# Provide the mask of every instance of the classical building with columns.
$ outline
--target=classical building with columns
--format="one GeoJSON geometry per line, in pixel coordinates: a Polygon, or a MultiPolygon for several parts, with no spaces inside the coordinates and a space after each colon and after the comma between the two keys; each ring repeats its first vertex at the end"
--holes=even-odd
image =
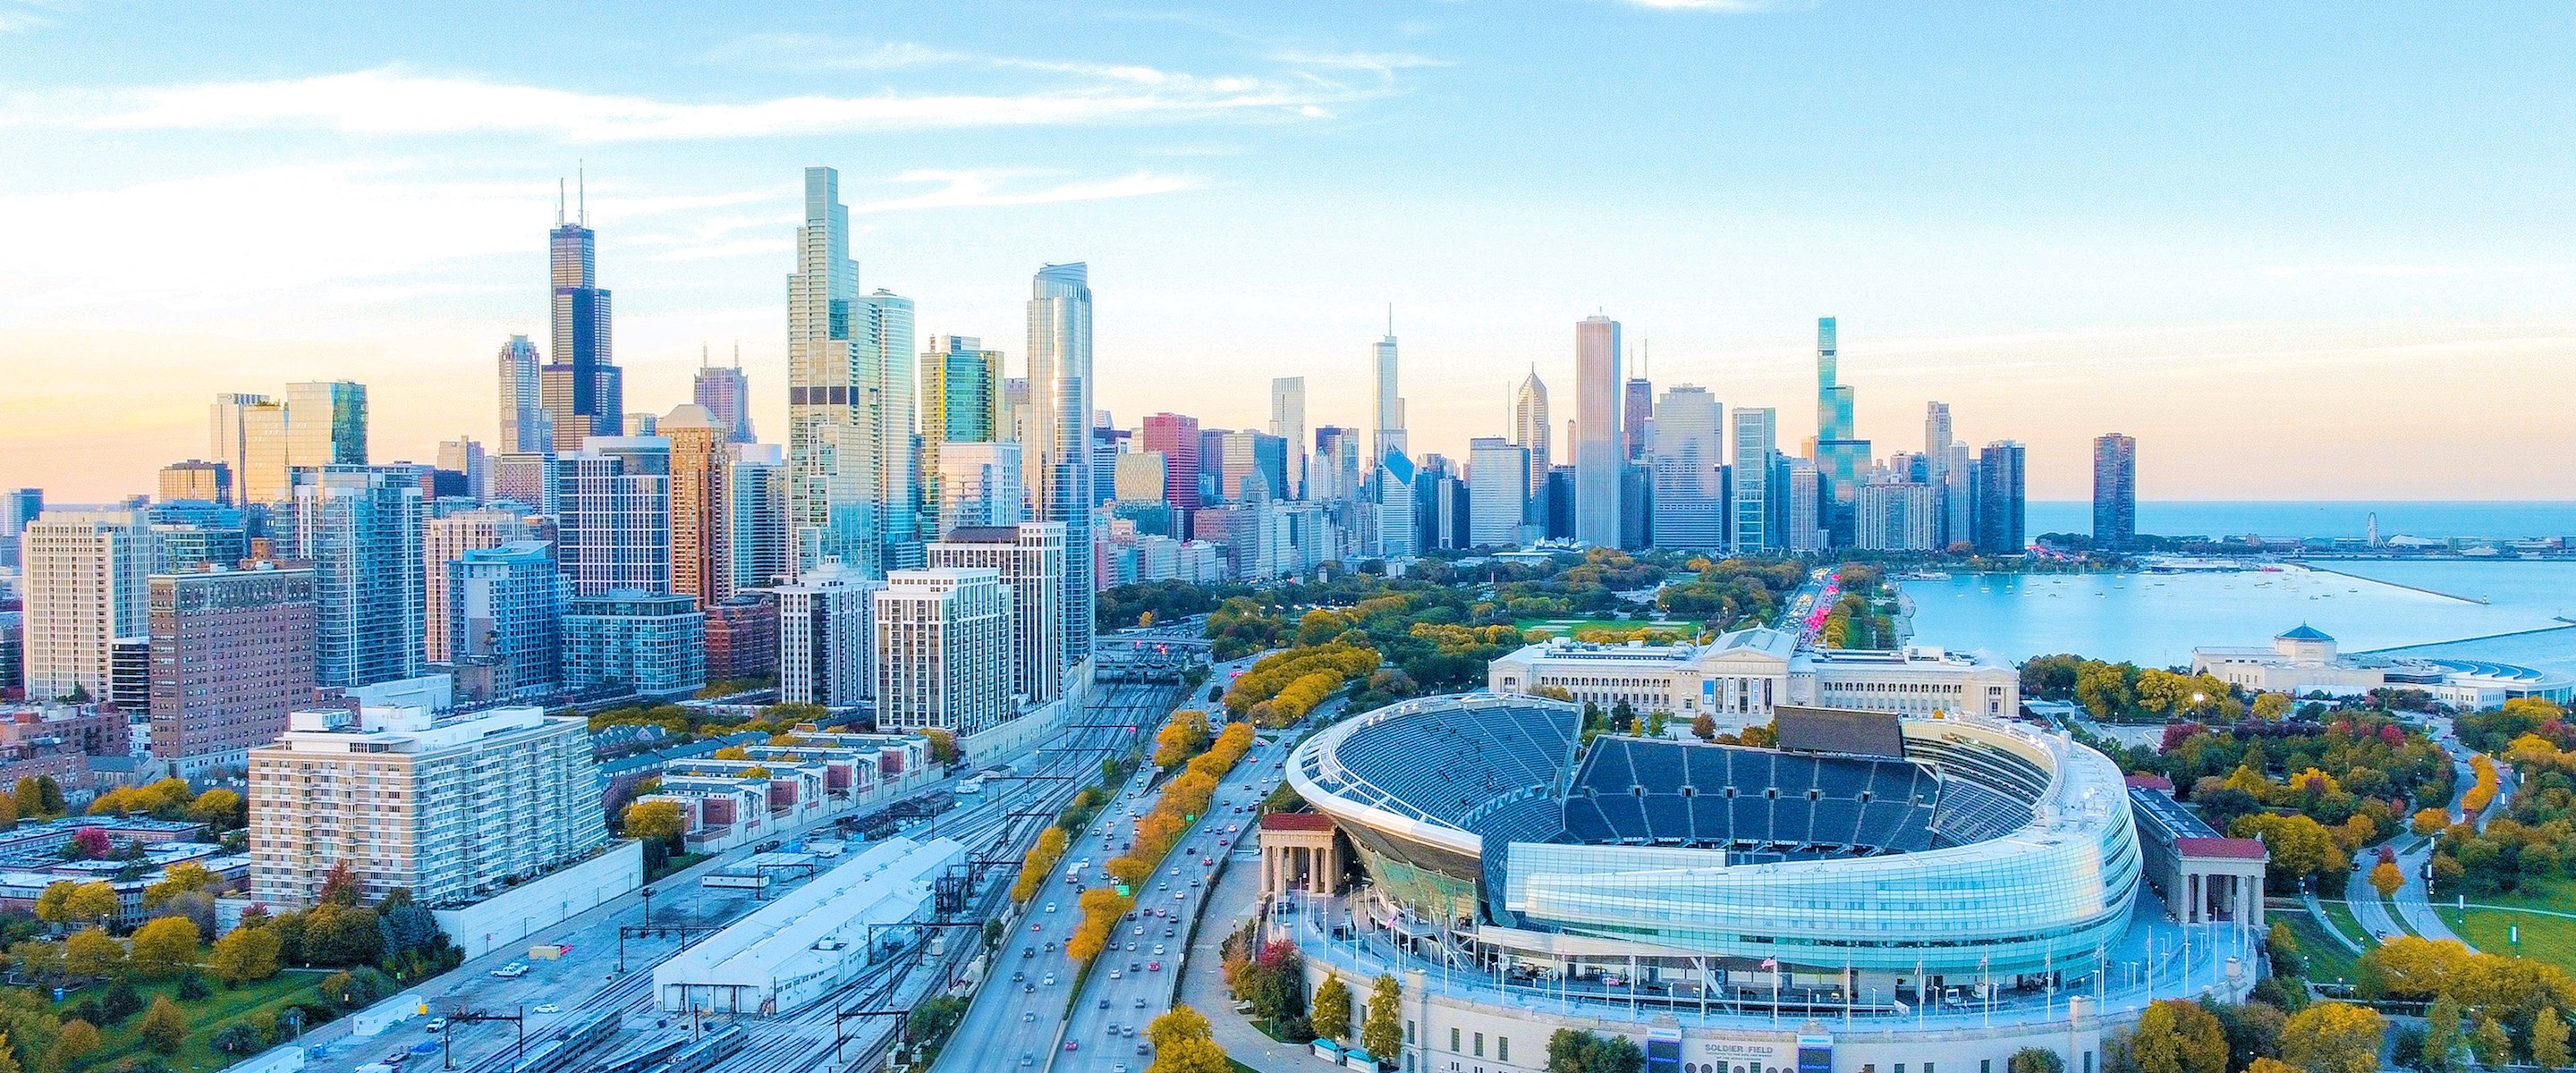
{"type": "Polygon", "coordinates": [[[2164,900],[2169,918],[2183,925],[2229,922],[2254,931],[2265,928],[2263,894],[2268,853],[2259,839],[2222,837],[2171,796],[2172,783],[2159,776],[2132,776],[2127,780],[2147,881],[2164,900]]]}
{"type": "Polygon", "coordinates": [[[1487,687],[1497,695],[1533,695],[1550,688],[1563,690],[1577,703],[1594,702],[1607,709],[1624,700],[1641,713],[1662,711],[1686,723],[1705,712],[1723,732],[1770,722],[1780,704],[1896,713],[1911,718],[1969,715],[2005,720],[2017,714],[2019,678],[2016,668],[1986,656],[1921,645],[1892,651],[1822,650],[1801,646],[1795,633],[1765,627],[1726,632],[1706,644],[1587,643],[1559,638],[1525,646],[1490,662],[1487,687]]]}
{"type": "Polygon", "coordinates": [[[1337,892],[1344,866],[1342,853],[1336,842],[1331,818],[1316,813],[1272,813],[1262,816],[1259,829],[1264,898],[1275,902],[1291,892],[1327,895],[1337,892]]]}

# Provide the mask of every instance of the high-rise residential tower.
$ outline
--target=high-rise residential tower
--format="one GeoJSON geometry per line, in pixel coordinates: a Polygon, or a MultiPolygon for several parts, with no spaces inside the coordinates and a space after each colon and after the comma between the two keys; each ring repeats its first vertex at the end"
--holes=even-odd
{"type": "Polygon", "coordinates": [[[1621,448],[1621,343],[1619,322],[1598,314],[1576,324],[1577,416],[1573,461],[1576,468],[1575,539],[1604,549],[1621,546],[1621,472],[1625,461],[1621,448]]]}
{"type": "Polygon", "coordinates": [[[1848,545],[1854,538],[1854,514],[1857,491],[1870,466],[1871,448],[1868,440],[1857,438],[1854,421],[1854,389],[1838,382],[1838,337],[1836,317],[1819,318],[1816,344],[1818,384],[1817,406],[1818,430],[1813,457],[1825,500],[1820,524],[1833,545],[1848,545]]]}
{"type": "MultiPolygon", "coordinates": [[[[468,436],[442,441],[438,444],[437,469],[462,475],[466,497],[479,504],[489,496],[489,458],[481,443],[468,436]]],[[[442,489],[438,494],[443,497],[455,493],[442,489]]]]}
{"type": "Polygon", "coordinates": [[[945,443],[989,443],[1008,438],[1002,404],[1003,352],[984,349],[980,338],[942,334],[931,339],[929,351],[920,355],[918,385],[920,394],[922,502],[933,507],[925,518],[925,538],[937,540],[941,523],[936,505],[949,500],[939,483],[945,468],[942,458],[945,443]]]}
{"type": "Polygon", "coordinates": [[[550,416],[542,404],[542,359],[527,335],[512,335],[497,354],[497,375],[499,390],[500,453],[545,453],[555,448],[550,416]]]}
{"type": "Polygon", "coordinates": [[[295,549],[314,567],[317,647],[316,682],[324,686],[358,686],[416,676],[425,663],[426,596],[421,547],[426,511],[417,466],[328,466],[297,470],[294,492],[295,549]]]}
{"type": "Polygon", "coordinates": [[[1269,432],[1283,442],[1286,477],[1284,498],[1300,500],[1308,498],[1306,438],[1306,385],[1303,376],[1274,378],[1271,385],[1271,412],[1269,432]]]}
{"type": "Polygon", "coordinates": [[[1066,572],[1063,639],[1068,667],[1086,665],[1091,656],[1094,621],[1094,554],[1090,515],[1095,488],[1090,429],[1093,408],[1092,299],[1085,263],[1043,266],[1034,276],[1027,317],[1028,355],[1032,413],[1031,435],[1024,445],[1023,464],[1031,470],[1041,520],[1065,524],[1066,572]]]}
{"type": "Polygon", "coordinates": [[[1725,430],[1722,405],[1703,387],[1685,384],[1668,389],[1655,412],[1648,449],[1653,481],[1652,509],[1654,542],[1656,547],[1713,551],[1725,550],[1729,509],[1723,455],[1725,430]]]}
{"type": "Polygon", "coordinates": [[[268,743],[285,730],[289,712],[312,701],[316,678],[314,570],[262,562],[249,569],[222,569],[150,577],[149,583],[151,755],[178,776],[195,778],[216,767],[240,769],[250,748],[268,743]]]}
{"type": "Polygon", "coordinates": [[[82,693],[96,700],[109,697],[116,641],[146,635],[148,626],[148,579],[153,557],[151,532],[133,512],[52,511],[25,525],[19,537],[23,607],[23,679],[28,697],[44,700],[82,693]]]}
{"type": "Polygon", "coordinates": [[[1368,461],[1372,469],[1377,468],[1379,460],[1390,453],[1401,453],[1407,450],[1405,399],[1400,395],[1398,341],[1393,329],[1391,308],[1387,334],[1373,347],[1372,366],[1372,413],[1373,431],[1368,461]]]}
{"type": "Polygon", "coordinates": [[[936,727],[963,737],[990,728],[1011,717],[1013,672],[1011,612],[1013,593],[994,569],[941,568],[896,571],[873,597],[877,712],[879,728],[916,730],[936,727]]]}
{"type": "Polygon", "coordinates": [[[1736,554],[1755,554],[1784,547],[1782,527],[1774,518],[1778,507],[1784,505],[1775,476],[1779,462],[1776,408],[1738,408],[1732,416],[1734,464],[1732,470],[1730,541],[1736,554]]]}
{"type": "Polygon", "coordinates": [[[2095,547],[2107,550],[2123,550],[2135,542],[2135,487],[2136,441],[2132,436],[2114,432],[2096,438],[2093,445],[2093,511],[2092,534],[2095,547]]]}
{"type": "Polygon", "coordinates": [[[849,258],[847,209],[839,201],[835,169],[814,166],[805,170],[804,222],[798,232],[798,271],[789,277],[790,510],[800,569],[834,556],[864,576],[877,576],[918,544],[912,488],[913,303],[883,290],[861,296],[856,263],[849,258]]]}
{"type": "Polygon", "coordinates": [[[1064,587],[1065,550],[1061,523],[1037,522],[1014,525],[957,528],[950,531],[943,542],[930,545],[927,557],[932,568],[989,568],[999,572],[1001,583],[1011,590],[1010,622],[1013,641],[1010,678],[1013,693],[1032,702],[1046,702],[1060,697],[1066,664],[1060,636],[1064,587]]]}
{"type": "Polygon", "coordinates": [[[783,453],[777,444],[730,444],[726,487],[730,500],[726,516],[734,588],[738,591],[775,585],[794,574],[794,561],[788,527],[787,473],[783,453]]]}
{"type": "Polygon", "coordinates": [[[366,387],[350,381],[293,383],[287,385],[286,411],[287,437],[287,465],[291,468],[368,464],[368,416],[366,387]]]}
{"type": "Polygon", "coordinates": [[[670,444],[670,535],[672,591],[697,598],[700,609],[710,608],[734,595],[728,515],[732,504],[726,485],[732,460],[728,439],[730,427],[702,406],[691,403],[676,407],[656,425],[670,444]]]}
{"type": "Polygon", "coordinates": [[[1988,443],[1980,452],[1977,467],[1975,546],[1978,553],[1998,555],[2019,555],[2025,551],[2024,445],[2010,440],[1988,443]]]}
{"type": "Polygon", "coordinates": [[[232,468],[238,501],[245,505],[282,503],[291,498],[287,437],[287,415],[285,403],[261,395],[226,393],[217,395],[210,409],[210,454],[232,468]]]}
{"type": "Polygon", "coordinates": [[[554,692],[561,682],[563,616],[569,599],[569,586],[546,543],[534,540],[514,540],[467,551],[431,568],[445,601],[433,607],[433,633],[445,636],[440,649],[450,653],[462,692],[478,701],[534,700],[554,692]]]}
{"type": "Polygon", "coordinates": [[[549,417],[555,450],[576,451],[587,436],[615,436],[625,431],[621,371],[614,365],[611,326],[611,292],[596,285],[596,233],[587,226],[586,206],[567,219],[565,207],[559,203],[557,226],[550,232],[551,345],[550,362],[540,370],[540,402],[549,417]]]}
{"type": "Polygon", "coordinates": [[[557,558],[577,597],[594,597],[627,590],[657,595],[672,593],[672,453],[670,440],[658,436],[590,437],[582,451],[557,460],[557,558]]]}
{"type": "MultiPolygon", "coordinates": [[[[444,663],[450,660],[450,632],[446,627],[449,604],[449,565],[472,551],[493,548],[516,541],[535,540],[535,527],[519,510],[483,509],[457,512],[427,519],[423,525],[422,556],[424,571],[424,604],[432,619],[424,635],[424,658],[430,663],[444,663]]],[[[555,569],[551,553],[545,559],[549,570],[555,569]]]]}
{"type": "Polygon", "coordinates": [[[725,441],[731,443],[756,443],[751,414],[750,394],[747,377],[740,366],[739,345],[731,366],[714,366],[709,363],[702,348],[702,364],[696,375],[693,387],[693,398],[697,405],[705,408],[725,429],[725,441]]]}

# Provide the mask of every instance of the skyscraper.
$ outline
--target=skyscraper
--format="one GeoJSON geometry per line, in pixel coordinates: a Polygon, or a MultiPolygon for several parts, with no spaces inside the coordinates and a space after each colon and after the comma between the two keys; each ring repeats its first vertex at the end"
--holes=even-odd
{"type": "Polygon", "coordinates": [[[245,505],[282,503],[290,499],[286,404],[260,395],[226,393],[217,395],[210,409],[210,455],[232,467],[238,501],[245,505]]]}
{"type": "MultiPolygon", "coordinates": [[[[836,169],[812,166],[804,172],[804,222],[798,232],[799,270],[789,278],[790,512],[800,570],[833,556],[863,576],[877,576],[885,569],[887,544],[895,521],[893,493],[910,480],[912,304],[885,292],[861,298],[856,263],[849,258],[847,210],[838,199],[836,169]],[[899,471],[903,476],[891,487],[887,477],[899,471]]],[[[909,502],[899,505],[902,520],[911,521],[909,502]]]]}
{"type": "Polygon", "coordinates": [[[1651,380],[1641,375],[1627,379],[1624,384],[1621,414],[1621,447],[1624,459],[1640,459],[1647,455],[1653,447],[1652,429],[1656,416],[1655,399],[1651,380]]]}
{"type": "Polygon", "coordinates": [[[481,443],[469,437],[461,437],[454,440],[441,441],[438,446],[437,469],[460,474],[463,478],[466,496],[479,503],[487,499],[489,492],[488,457],[481,443]]]}
{"type": "Polygon", "coordinates": [[[1080,263],[1043,266],[1034,276],[1027,320],[1032,423],[1022,462],[1032,471],[1043,520],[1065,524],[1066,572],[1063,639],[1068,666],[1084,665],[1090,660],[1094,627],[1093,542],[1090,520],[1091,499],[1095,492],[1089,429],[1092,413],[1092,296],[1087,284],[1087,266],[1080,263]]]}
{"type": "Polygon", "coordinates": [[[538,352],[526,335],[512,335],[497,354],[500,433],[498,439],[500,453],[540,453],[553,451],[554,441],[550,417],[542,403],[542,362],[538,352]]]}
{"type": "Polygon", "coordinates": [[[290,468],[368,464],[368,425],[367,394],[364,385],[346,381],[292,383],[287,385],[286,414],[287,445],[286,462],[290,468]]]}
{"type": "Polygon", "coordinates": [[[1621,447],[1621,343],[1619,322],[1597,314],[1576,325],[1577,417],[1574,463],[1576,468],[1576,539],[1600,548],[1618,548],[1621,544],[1621,471],[1625,459],[1621,447]]]}
{"type": "Polygon", "coordinates": [[[1159,454],[1165,461],[1164,485],[1167,501],[1180,512],[1193,511],[1202,505],[1199,493],[1199,477],[1201,465],[1201,430],[1196,417],[1170,413],[1147,414],[1140,430],[1138,445],[1141,451],[1159,454]]]}
{"type": "Polygon", "coordinates": [[[623,590],[659,595],[672,593],[672,456],[670,440],[654,437],[590,437],[582,451],[557,460],[557,548],[560,567],[572,582],[574,597],[602,596],[623,590]]]}
{"type": "Polygon", "coordinates": [[[699,404],[681,404],[660,420],[658,427],[670,444],[670,532],[672,591],[697,598],[701,611],[730,598],[734,592],[728,514],[733,502],[726,486],[732,462],[728,439],[731,427],[699,404]]]}
{"type": "Polygon", "coordinates": [[[730,444],[726,487],[730,500],[726,516],[733,584],[736,591],[775,585],[795,572],[788,526],[787,476],[783,453],[777,444],[730,444]]]}
{"type": "Polygon", "coordinates": [[[1407,450],[1405,401],[1399,391],[1398,341],[1393,329],[1391,308],[1387,334],[1374,346],[1372,362],[1373,393],[1372,398],[1373,431],[1368,462],[1372,470],[1378,469],[1379,460],[1390,453],[1401,453],[1407,450]]]}
{"type": "MultiPolygon", "coordinates": [[[[940,499],[929,504],[933,532],[945,534],[959,527],[1015,526],[1023,520],[1021,493],[1023,488],[1022,445],[1006,441],[943,444],[936,484],[940,499]]],[[[1159,458],[1155,483],[1160,484],[1159,458]]],[[[1154,458],[1149,455],[1122,458],[1154,458]]]]}
{"type": "Polygon", "coordinates": [[[1010,678],[1013,694],[1041,703],[1061,696],[1065,649],[1058,634],[1062,623],[1061,603],[1065,597],[1063,528],[1059,523],[1037,522],[1002,526],[962,527],[949,532],[944,542],[930,545],[928,558],[931,568],[990,568],[999,572],[1001,583],[1012,591],[1010,614],[1012,645],[1010,678]]]}
{"type": "Polygon", "coordinates": [[[614,364],[611,328],[611,292],[597,286],[594,231],[587,226],[586,204],[567,219],[565,208],[559,201],[558,224],[550,233],[551,341],[550,363],[540,370],[539,399],[549,418],[556,451],[576,451],[587,436],[615,436],[625,431],[621,372],[614,364]]]}
{"type": "Polygon", "coordinates": [[[109,697],[115,641],[148,633],[148,579],[153,557],[150,533],[142,519],[127,511],[82,512],[52,511],[26,524],[20,533],[24,638],[22,654],[26,695],[43,701],[80,692],[95,700],[109,697]]]}
{"type": "MultiPolygon", "coordinates": [[[[984,349],[979,337],[945,335],[932,338],[929,351],[919,357],[922,499],[925,504],[940,504],[948,499],[939,484],[944,469],[941,450],[946,443],[987,443],[1008,438],[1002,402],[1003,352],[984,349]]],[[[925,533],[934,540],[939,532],[938,510],[932,509],[925,533]]]]}
{"type": "Polygon", "coordinates": [[[1514,401],[1512,442],[1529,450],[1532,474],[1543,474],[1552,468],[1550,415],[1547,388],[1537,376],[1534,367],[1518,386],[1514,401]]]}
{"type": "Polygon", "coordinates": [[[777,587],[780,700],[785,703],[854,706],[874,696],[874,640],[872,594],[886,587],[884,582],[859,578],[836,560],[830,559],[799,574],[794,582],[777,587]]]}
{"type": "Polygon", "coordinates": [[[316,683],[325,686],[359,686],[415,676],[422,670],[427,616],[421,542],[426,514],[418,467],[333,465],[298,470],[293,494],[297,554],[314,565],[317,645],[316,683]]]}
{"type": "Polygon", "coordinates": [[[1856,495],[1856,547],[1865,550],[1894,551],[1934,551],[1939,521],[1934,490],[1928,486],[1908,481],[1867,484],[1856,495]]]}
{"type": "Polygon", "coordinates": [[[1848,545],[1854,538],[1854,512],[1858,488],[1870,466],[1871,448],[1868,440],[1857,438],[1854,422],[1854,389],[1838,383],[1838,346],[1836,318],[1819,318],[1817,335],[1818,431],[1813,458],[1817,464],[1821,493],[1825,498],[1820,523],[1832,545],[1848,545]]]}
{"type": "Polygon", "coordinates": [[[195,778],[212,767],[241,768],[248,749],[270,742],[287,728],[287,713],[312,701],[316,680],[314,571],[262,562],[254,569],[228,569],[157,576],[149,578],[150,711],[152,756],[180,776],[195,778]]]}
{"type": "Polygon", "coordinates": [[[232,501],[232,472],[229,463],[191,460],[165,465],[158,473],[157,498],[161,501],[199,501],[228,506],[232,501]]]}
{"type": "Polygon", "coordinates": [[[1954,439],[1949,403],[1931,400],[1926,407],[1924,454],[1927,460],[1928,471],[1924,478],[1936,487],[1942,484],[1947,467],[1948,449],[1954,439]]]}
{"type": "Polygon", "coordinates": [[[1470,440],[1468,485],[1470,496],[1470,545],[1482,547],[1517,547],[1523,540],[1532,494],[1530,450],[1500,437],[1479,437],[1470,440]]]}
{"type": "Polygon", "coordinates": [[[1309,499],[1306,444],[1306,389],[1304,377],[1274,378],[1271,385],[1271,413],[1269,433],[1283,442],[1285,474],[1284,499],[1309,499]]]}
{"type": "Polygon", "coordinates": [[[1737,554],[1755,554],[1783,547],[1782,533],[1773,520],[1775,504],[1780,500],[1773,473],[1778,464],[1776,408],[1738,408],[1731,417],[1734,437],[1731,498],[1730,535],[1732,547],[1737,554]]]}
{"type": "MultiPolygon", "coordinates": [[[[442,663],[450,661],[448,620],[450,564],[472,551],[498,547],[508,543],[535,539],[535,530],[527,518],[517,511],[489,509],[463,511],[427,519],[423,527],[424,605],[432,619],[424,634],[424,657],[427,662],[442,663]]],[[[547,570],[555,569],[551,552],[546,557],[547,570]]]]}
{"type": "Polygon", "coordinates": [[[1723,455],[1725,430],[1722,405],[1703,387],[1685,384],[1668,389],[1655,412],[1648,449],[1653,478],[1653,530],[1655,547],[1715,551],[1725,550],[1729,509],[1723,455]]]}
{"type": "Polygon", "coordinates": [[[1826,547],[1827,534],[1822,527],[1819,515],[1824,505],[1824,494],[1816,464],[1810,459],[1794,458],[1788,460],[1778,475],[1786,494],[1786,508],[1782,515],[1784,522],[1784,548],[1794,552],[1818,551],[1826,547]]]}
{"type": "Polygon", "coordinates": [[[2107,550],[2121,550],[2133,544],[2135,539],[2135,462],[2136,442],[2133,437],[2115,432],[2102,435],[2094,441],[2093,472],[2093,512],[2092,533],[2095,547],[2107,550]]]}
{"type": "Polygon", "coordinates": [[[1309,469],[1309,498],[1318,501],[1349,501],[1357,496],[1361,486],[1361,472],[1359,468],[1361,433],[1353,428],[1326,425],[1317,427],[1314,436],[1315,449],[1309,469]]]}
{"type": "Polygon", "coordinates": [[[2010,440],[1989,443],[1979,452],[1977,485],[1975,549],[1982,554],[2015,555],[2025,552],[2024,445],[2010,440]]]}
{"type": "Polygon", "coordinates": [[[41,488],[19,488],[8,491],[0,500],[0,537],[14,538],[20,535],[26,526],[42,515],[44,508],[44,496],[41,488]]]}
{"type": "MultiPolygon", "coordinates": [[[[890,729],[942,728],[962,737],[995,726],[1012,716],[1012,592],[994,569],[945,568],[896,571],[873,597],[878,726],[890,729]]],[[[1072,423],[1078,431],[1086,431],[1078,413],[1072,423]]]]}
{"type": "Polygon", "coordinates": [[[693,387],[693,397],[696,404],[706,409],[725,430],[724,440],[729,443],[756,443],[751,414],[748,380],[740,366],[739,349],[737,344],[733,365],[721,367],[708,364],[702,348],[702,364],[696,375],[693,387]]]}
{"type": "Polygon", "coordinates": [[[452,652],[456,673],[467,694],[481,701],[535,700],[555,691],[561,682],[561,637],[569,587],[546,543],[533,540],[515,540],[467,551],[433,567],[446,601],[436,607],[434,632],[444,635],[441,650],[452,652]]]}

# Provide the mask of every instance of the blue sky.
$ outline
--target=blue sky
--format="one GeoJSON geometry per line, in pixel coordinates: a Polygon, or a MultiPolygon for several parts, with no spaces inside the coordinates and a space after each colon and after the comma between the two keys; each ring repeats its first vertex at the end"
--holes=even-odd
{"type": "Polygon", "coordinates": [[[1027,273],[1048,260],[1093,264],[1103,402],[1122,424],[1166,408],[1241,427],[1265,418],[1268,376],[1308,376],[1311,424],[1360,421],[1366,352],[1394,304],[1417,445],[1451,453],[1503,427],[1508,387],[1534,365],[1570,414],[1572,321],[1605,310],[1650,350],[1655,380],[1707,384],[1726,405],[1777,405],[1789,438],[1811,432],[1812,319],[1837,314],[1862,428],[1886,450],[1919,446],[1922,401],[1950,400],[1962,439],[2029,441],[2034,495],[2084,495],[2086,438],[2112,428],[2138,435],[2148,498],[2576,498],[2576,468],[2562,464],[2576,346],[2570,10],[2557,6],[1748,3],[1006,4],[442,5],[393,14],[322,5],[180,6],[0,0],[0,360],[20,382],[0,415],[0,480],[93,499],[145,488],[158,463],[201,453],[208,395],[341,375],[371,384],[378,458],[427,458],[440,437],[493,435],[491,355],[509,333],[543,334],[543,242],[558,178],[584,168],[633,409],[681,402],[702,344],[741,350],[772,428],[783,415],[783,300],[800,167],[840,167],[864,284],[915,297],[927,332],[981,335],[1019,360],[1027,273]]]}

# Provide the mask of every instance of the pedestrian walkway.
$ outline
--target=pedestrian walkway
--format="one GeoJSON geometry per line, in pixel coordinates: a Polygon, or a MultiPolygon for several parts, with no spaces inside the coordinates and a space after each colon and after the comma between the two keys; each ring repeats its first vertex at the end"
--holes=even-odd
{"type": "Polygon", "coordinates": [[[2309,915],[2327,935],[2356,956],[2364,951],[2364,945],[2347,934],[2327,916],[2320,898],[2313,890],[2303,891],[2303,902],[2309,915]]]}
{"type": "Polygon", "coordinates": [[[1315,1056],[1309,1048],[1274,1041],[1233,1011],[1233,1002],[1227,997],[1219,946],[1255,910],[1260,873],[1256,838],[1246,838],[1229,854],[1195,935],[1189,957],[1185,959],[1180,999],[1208,1018],[1214,1040],[1236,1061],[1261,1073],[1303,1073],[1341,1068],[1315,1056]]]}

